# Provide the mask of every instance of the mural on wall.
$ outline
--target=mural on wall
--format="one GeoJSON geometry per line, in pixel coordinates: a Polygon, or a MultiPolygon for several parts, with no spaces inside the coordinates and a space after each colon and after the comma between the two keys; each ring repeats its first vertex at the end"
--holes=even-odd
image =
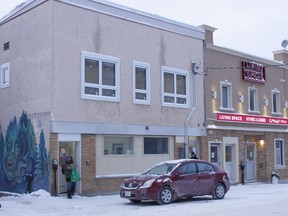
{"type": "Polygon", "coordinates": [[[18,122],[16,116],[10,122],[7,128],[5,138],[0,124],[0,191],[6,191],[18,193],[25,193],[41,189],[49,191],[49,153],[45,146],[44,132],[41,130],[38,144],[36,143],[36,139],[32,122],[24,111],[23,112],[18,122]]]}

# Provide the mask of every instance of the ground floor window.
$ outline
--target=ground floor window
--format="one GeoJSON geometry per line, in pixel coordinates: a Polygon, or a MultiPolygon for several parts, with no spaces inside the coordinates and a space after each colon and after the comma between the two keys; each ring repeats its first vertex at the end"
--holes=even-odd
{"type": "Polygon", "coordinates": [[[278,166],[283,166],[284,164],[284,141],[282,139],[279,139],[275,140],[275,165],[278,166]]]}
{"type": "Polygon", "coordinates": [[[144,154],[167,154],[169,153],[168,148],[168,138],[164,138],[150,137],[144,137],[144,154]]]}
{"type": "Polygon", "coordinates": [[[109,136],[105,136],[104,139],[104,155],[132,155],[133,153],[133,137],[119,137],[109,136]]]}

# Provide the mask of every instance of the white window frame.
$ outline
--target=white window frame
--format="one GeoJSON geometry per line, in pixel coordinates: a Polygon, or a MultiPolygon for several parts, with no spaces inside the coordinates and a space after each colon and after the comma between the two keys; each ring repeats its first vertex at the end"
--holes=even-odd
{"type": "Polygon", "coordinates": [[[271,102],[272,100],[271,105],[272,105],[271,109],[271,113],[275,115],[282,115],[281,109],[280,96],[280,92],[279,90],[275,88],[276,89],[272,89],[271,94],[271,102]],[[274,95],[278,96],[277,97],[276,100],[276,104],[274,104],[274,95]],[[274,106],[276,106],[276,110],[274,110],[274,106]]]}
{"type": "Polygon", "coordinates": [[[142,62],[137,61],[133,61],[133,103],[137,104],[150,105],[151,101],[150,100],[151,96],[150,95],[150,64],[142,62]],[[141,89],[136,89],[136,68],[142,68],[146,70],[146,88],[145,90],[141,89]],[[142,100],[141,99],[137,99],[136,96],[137,92],[138,93],[146,94],[146,98],[142,100]]]}
{"type": "Polygon", "coordinates": [[[4,63],[6,64],[2,64],[1,66],[1,70],[0,85],[1,90],[2,88],[6,88],[10,86],[10,63],[4,63]]]}
{"type": "Polygon", "coordinates": [[[220,85],[221,99],[221,103],[220,110],[227,111],[234,111],[232,97],[232,84],[227,81],[229,80],[224,80],[226,81],[220,81],[220,85]],[[222,87],[227,87],[227,101],[228,107],[223,107],[223,94],[222,87]]]}
{"type": "Polygon", "coordinates": [[[190,92],[189,71],[163,66],[161,67],[162,79],[162,106],[172,107],[183,108],[189,108],[190,106],[190,92]],[[164,84],[165,80],[164,77],[165,73],[169,73],[174,74],[174,93],[165,93],[164,90],[164,84]],[[175,77],[178,75],[185,76],[186,81],[185,86],[186,84],[186,96],[177,94],[177,87],[176,83],[177,81],[175,77]],[[168,103],[170,102],[165,102],[165,96],[174,97],[174,102],[168,103]],[[179,103],[177,103],[177,98],[185,98],[186,102],[185,104],[179,103]]]}
{"type": "Polygon", "coordinates": [[[253,87],[248,87],[248,112],[253,113],[260,113],[259,110],[259,104],[258,87],[257,89],[254,85],[253,87]],[[251,94],[249,93],[253,92],[254,97],[253,104],[254,102],[254,106],[253,109],[249,109],[251,108],[251,94]]]}
{"type": "Polygon", "coordinates": [[[274,139],[274,149],[275,163],[275,167],[284,167],[285,165],[285,148],[284,139],[274,139]],[[281,149],[277,148],[276,144],[277,142],[281,142],[281,149]],[[280,159],[280,161],[278,164],[278,160],[280,159]],[[279,157],[281,158],[277,158],[277,156],[279,157]]]}
{"type": "Polygon", "coordinates": [[[81,98],[83,99],[96,100],[106,101],[119,102],[120,100],[120,59],[116,57],[108,56],[96,53],[87,52],[82,50],[81,55],[81,98]],[[96,60],[100,62],[99,79],[99,84],[97,84],[85,83],[85,59],[87,59],[96,60]],[[102,85],[102,63],[103,61],[116,64],[115,65],[115,86],[112,86],[102,85]],[[100,92],[102,91],[102,88],[106,89],[115,90],[115,94],[113,97],[103,96],[102,94],[96,95],[85,94],[85,87],[93,87],[101,89],[100,92]]]}

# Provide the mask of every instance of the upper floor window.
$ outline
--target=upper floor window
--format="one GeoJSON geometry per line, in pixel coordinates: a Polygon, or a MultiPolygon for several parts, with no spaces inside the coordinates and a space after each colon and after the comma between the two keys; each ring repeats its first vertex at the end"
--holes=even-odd
{"type": "Polygon", "coordinates": [[[150,66],[149,64],[135,61],[133,61],[133,101],[134,103],[145,104],[150,104],[150,66]]]}
{"type": "Polygon", "coordinates": [[[258,99],[258,89],[254,87],[249,87],[248,90],[248,95],[249,101],[248,99],[249,106],[249,110],[247,111],[252,112],[259,112],[258,99]]]}
{"type": "Polygon", "coordinates": [[[119,58],[108,56],[82,51],[81,68],[82,83],[81,86],[81,97],[85,99],[99,100],[112,101],[120,101],[120,81],[119,76],[120,72],[119,66],[120,62],[119,58]]]}
{"type": "Polygon", "coordinates": [[[189,73],[188,71],[172,68],[166,67],[162,67],[162,104],[165,106],[170,106],[188,108],[189,106],[189,73]]]}
{"type": "Polygon", "coordinates": [[[276,89],[273,89],[272,92],[272,113],[275,114],[281,114],[280,99],[280,91],[276,89]]]}
{"type": "Polygon", "coordinates": [[[6,64],[1,65],[1,71],[0,84],[0,88],[5,88],[10,86],[10,63],[6,63],[6,64]]]}
{"type": "Polygon", "coordinates": [[[232,84],[225,80],[220,82],[221,96],[221,105],[220,109],[227,110],[233,110],[232,103],[232,84]]]}
{"type": "Polygon", "coordinates": [[[144,137],[144,154],[168,154],[168,138],[149,137],[148,137],[144,137]]]}
{"type": "Polygon", "coordinates": [[[282,139],[277,139],[274,141],[275,149],[274,147],[275,155],[275,166],[283,166],[285,165],[284,160],[285,159],[284,154],[284,140],[282,139]]]}

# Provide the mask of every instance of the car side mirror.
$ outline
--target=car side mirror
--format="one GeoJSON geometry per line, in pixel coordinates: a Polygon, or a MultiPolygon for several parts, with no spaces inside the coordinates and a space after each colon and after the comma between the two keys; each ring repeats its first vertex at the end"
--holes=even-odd
{"type": "Polygon", "coordinates": [[[178,176],[184,175],[185,174],[184,171],[179,171],[175,174],[178,176]]]}

